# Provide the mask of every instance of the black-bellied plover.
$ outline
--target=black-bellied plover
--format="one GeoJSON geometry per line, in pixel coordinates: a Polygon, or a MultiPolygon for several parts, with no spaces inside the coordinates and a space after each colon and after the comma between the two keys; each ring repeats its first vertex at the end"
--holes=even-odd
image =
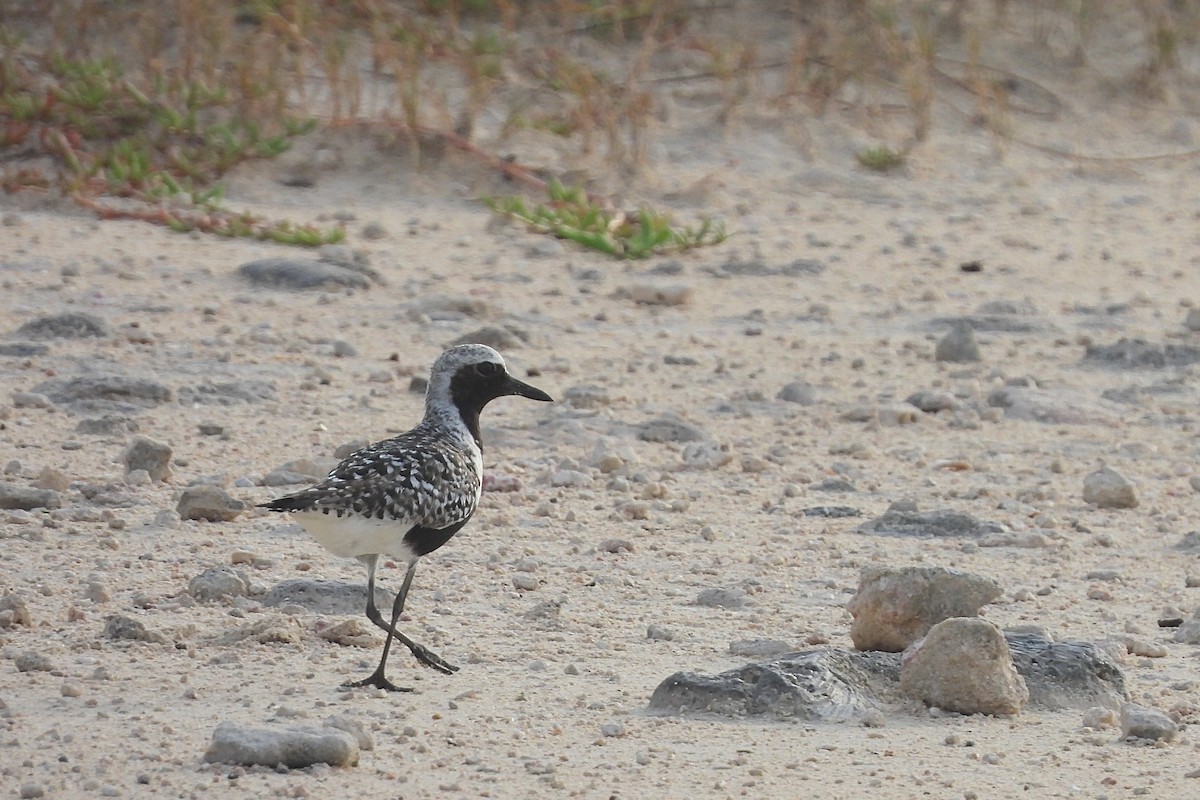
{"type": "Polygon", "coordinates": [[[444,351],[433,365],[426,393],[424,418],[413,430],[356,451],[337,465],[322,482],[310,488],[260,505],[273,511],[286,511],[326,549],[339,556],[358,558],[368,567],[366,615],[387,634],[379,664],[371,676],[346,686],[372,686],[391,691],[410,691],[386,680],[385,667],[393,637],[403,643],[421,663],[447,674],[458,669],[396,629],[420,558],[442,546],[465,525],[475,510],[481,494],[483,471],[479,416],[485,405],[500,396],[515,395],[545,402],[553,399],[544,392],[511,376],[500,354],[488,346],[467,343],[444,351]],[[380,615],[374,593],[376,568],[381,554],[407,561],[407,570],[392,609],[390,626],[380,615]]]}

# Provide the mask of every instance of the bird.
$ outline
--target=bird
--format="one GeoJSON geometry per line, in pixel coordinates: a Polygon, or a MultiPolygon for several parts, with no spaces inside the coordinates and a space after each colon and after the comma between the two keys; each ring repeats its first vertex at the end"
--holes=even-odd
{"type": "Polygon", "coordinates": [[[546,402],[553,401],[549,394],[510,375],[501,353],[484,344],[463,344],[446,349],[433,363],[426,391],[423,420],[411,430],[357,450],[336,465],[322,481],[306,489],[263,503],[259,507],[289,515],[333,555],[357,558],[367,567],[367,618],[387,634],[376,671],[364,679],[343,684],[347,687],[371,687],[394,692],[412,691],[411,687],[399,687],[386,678],[385,669],[393,639],[403,643],[420,663],[447,675],[459,669],[396,629],[420,559],[447,543],[472,517],[480,499],[483,482],[482,440],[480,433],[480,412],[490,401],[508,395],[546,402]],[[407,570],[393,604],[390,625],[383,618],[375,602],[375,573],[381,556],[389,556],[407,562],[407,570]]]}

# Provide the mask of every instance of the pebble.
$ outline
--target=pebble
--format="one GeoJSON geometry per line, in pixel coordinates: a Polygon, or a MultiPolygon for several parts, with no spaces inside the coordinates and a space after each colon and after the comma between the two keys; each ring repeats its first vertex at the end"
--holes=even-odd
{"type": "Polygon", "coordinates": [[[932,390],[922,390],[908,396],[905,402],[917,408],[924,413],[936,413],[957,408],[960,403],[951,392],[932,390]]]}
{"type": "Polygon", "coordinates": [[[162,643],[166,641],[162,635],[148,630],[142,622],[123,615],[113,615],[106,619],[103,635],[109,639],[162,643]]]}
{"type": "Polygon", "coordinates": [[[1092,706],[1085,710],[1082,720],[1083,726],[1090,728],[1094,730],[1098,730],[1115,727],[1118,721],[1116,712],[1112,709],[1101,706],[1092,706]]]}
{"type": "Polygon", "coordinates": [[[678,284],[636,283],[624,288],[621,293],[637,304],[659,306],[682,306],[687,305],[692,301],[693,290],[690,286],[678,284]]]}
{"type": "Polygon", "coordinates": [[[145,470],[152,481],[167,481],[172,475],[171,465],[172,449],[169,444],[156,441],[144,436],[136,436],[128,445],[122,455],[126,476],[136,470],[145,470]]]}
{"type": "Polygon", "coordinates": [[[936,625],[951,617],[976,617],[983,606],[999,598],[1003,593],[1000,584],[992,579],[941,567],[909,567],[903,568],[869,567],[862,571],[857,592],[846,607],[853,619],[850,634],[855,647],[860,650],[902,651],[926,635],[936,625]]]}
{"type": "Polygon", "coordinates": [[[89,374],[72,378],[52,378],[33,387],[33,391],[45,394],[55,405],[71,407],[81,411],[101,410],[121,414],[134,413],[148,408],[175,400],[175,393],[168,387],[156,381],[113,374],[89,374]]]}
{"type": "Polygon", "coordinates": [[[246,596],[250,589],[248,578],[240,571],[228,566],[221,565],[208,568],[191,579],[188,584],[188,593],[198,602],[208,602],[229,599],[235,597],[246,596]]]}
{"type": "Polygon", "coordinates": [[[36,339],[69,339],[100,338],[110,336],[112,331],[108,323],[95,315],[78,312],[67,312],[37,318],[22,325],[18,328],[15,335],[21,338],[36,339]]]}
{"type": "Polygon", "coordinates": [[[182,520],[200,520],[214,522],[226,522],[234,520],[247,508],[243,501],[233,498],[222,488],[209,484],[188,487],[182,492],[176,510],[182,520]]]}
{"type": "Polygon", "coordinates": [[[1186,367],[1200,362],[1200,347],[1182,344],[1171,344],[1161,345],[1150,343],[1143,338],[1122,338],[1115,343],[1108,345],[1087,345],[1083,361],[1088,362],[1097,362],[1103,366],[1121,369],[1161,369],[1167,367],[1186,367]]]}
{"type": "Polygon", "coordinates": [[[240,277],[254,285],[269,288],[301,290],[338,288],[367,289],[371,284],[363,272],[336,264],[310,259],[287,257],[263,259],[245,263],[239,266],[237,271],[240,277]]]}
{"type": "Polygon", "coordinates": [[[635,552],[634,545],[628,540],[616,538],[608,538],[601,541],[596,548],[598,552],[612,553],[631,552],[635,552]]]}
{"type": "Polygon", "coordinates": [[[1184,321],[1184,325],[1187,330],[1194,332],[1200,332],[1200,308],[1192,308],[1187,314],[1184,321]]]}
{"type": "Polygon", "coordinates": [[[729,651],[732,655],[744,657],[757,658],[771,657],[794,651],[799,649],[784,641],[771,639],[744,639],[730,642],[729,651]]]}
{"type": "Polygon", "coordinates": [[[281,765],[291,769],[299,769],[322,763],[337,767],[354,766],[358,764],[360,747],[356,736],[338,727],[275,729],[245,727],[233,722],[227,721],[218,724],[213,732],[212,741],[204,756],[205,762],[239,764],[247,766],[258,765],[273,767],[281,765]]]}
{"type": "Polygon", "coordinates": [[[522,591],[533,591],[537,589],[539,585],[539,581],[537,577],[527,572],[517,572],[512,576],[511,581],[515,589],[522,591]]]}
{"type": "Polygon", "coordinates": [[[974,330],[970,323],[960,320],[938,341],[935,350],[935,358],[937,362],[966,363],[979,362],[982,358],[980,348],[974,334],[974,330]]]}
{"type": "Polygon", "coordinates": [[[20,800],[33,800],[37,798],[45,797],[46,791],[42,785],[35,783],[25,783],[20,786],[19,793],[20,800]]]}
{"type": "Polygon", "coordinates": [[[74,431],[78,434],[117,437],[135,433],[140,429],[139,423],[131,417],[115,414],[109,414],[99,417],[82,419],[76,425],[74,431]]]}
{"type": "Polygon", "coordinates": [[[1084,480],[1082,498],[1086,502],[1101,508],[1127,509],[1137,507],[1139,502],[1134,486],[1128,479],[1111,468],[1104,467],[1087,475],[1084,480]]]}
{"type": "Polygon", "coordinates": [[[16,408],[35,408],[50,409],[54,407],[54,404],[47,395],[36,392],[13,392],[11,395],[12,406],[16,408]]]}
{"type": "Polygon", "coordinates": [[[674,417],[664,417],[641,423],[635,427],[637,438],[643,441],[660,443],[673,442],[698,442],[708,438],[701,430],[674,417]]]}
{"type": "Polygon", "coordinates": [[[1140,739],[1169,742],[1175,738],[1179,731],[1179,726],[1166,714],[1158,710],[1132,703],[1127,703],[1121,706],[1120,714],[1121,736],[1128,739],[1140,739]]]}
{"type": "Polygon", "coordinates": [[[70,486],[70,479],[63,471],[50,467],[44,467],[33,483],[35,488],[52,490],[58,492],[66,492],[70,486]]]}
{"type": "Polygon", "coordinates": [[[901,663],[900,688],[902,692],[931,706],[959,713],[972,714],[1015,715],[1029,702],[1030,695],[1024,679],[1016,670],[1008,644],[1002,632],[991,622],[977,618],[950,618],[935,625],[923,639],[905,654],[901,663]]]}
{"type": "Polygon", "coordinates": [[[0,509],[17,509],[26,511],[46,508],[51,509],[60,508],[63,504],[63,498],[60,492],[48,489],[39,489],[0,480],[0,509]]]}
{"type": "Polygon", "coordinates": [[[817,393],[815,388],[806,381],[793,381],[783,386],[777,394],[776,399],[786,402],[793,403],[803,406],[811,406],[817,403],[817,393]]]}
{"type": "Polygon", "coordinates": [[[647,639],[659,641],[673,641],[676,637],[674,631],[663,626],[653,623],[648,625],[646,635],[647,639]]]}
{"type": "Polygon", "coordinates": [[[739,609],[747,605],[747,595],[744,589],[738,588],[709,588],[700,591],[694,601],[695,605],[706,607],[715,607],[731,609],[739,609]]]}
{"type": "Polygon", "coordinates": [[[54,663],[47,654],[32,650],[25,650],[17,653],[12,657],[14,664],[19,672],[49,672],[55,669],[54,663]]]}

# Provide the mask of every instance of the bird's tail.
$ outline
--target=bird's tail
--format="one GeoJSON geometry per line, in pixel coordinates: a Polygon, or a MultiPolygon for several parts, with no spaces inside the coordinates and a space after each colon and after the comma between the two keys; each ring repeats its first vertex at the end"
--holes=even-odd
{"type": "Polygon", "coordinates": [[[302,493],[282,497],[263,503],[257,505],[257,507],[279,512],[296,511],[301,511],[311,508],[313,504],[311,497],[302,493]]]}

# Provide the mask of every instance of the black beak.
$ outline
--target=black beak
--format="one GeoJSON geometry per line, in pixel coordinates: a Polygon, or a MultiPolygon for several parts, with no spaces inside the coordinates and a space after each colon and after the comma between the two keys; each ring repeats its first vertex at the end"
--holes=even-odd
{"type": "Polygon", "coordinates": [[[503,394],[510,395],[517,395],[534,400],[552,402],[553,400],[547,393],[517,379],[509,374],[506,380],[503,394]]]}

